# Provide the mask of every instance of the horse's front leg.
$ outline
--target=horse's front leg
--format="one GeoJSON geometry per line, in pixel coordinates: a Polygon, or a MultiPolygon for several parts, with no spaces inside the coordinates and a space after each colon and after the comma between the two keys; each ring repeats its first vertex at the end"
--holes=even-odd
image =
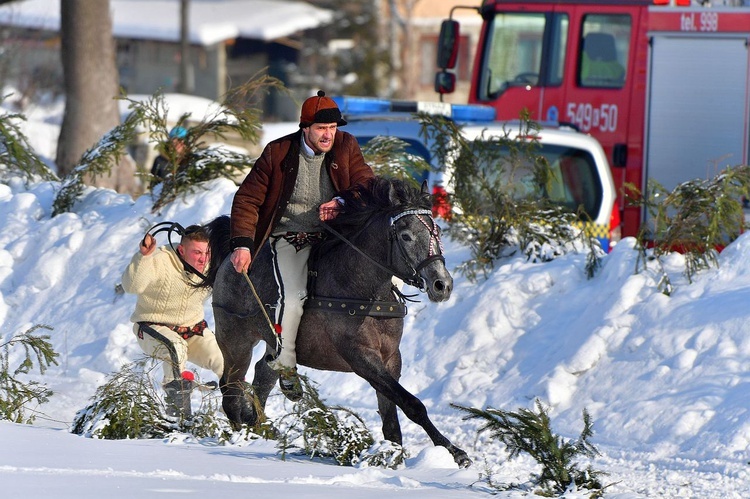
{"type": "Polygon", "coordinates": [[[254,426],[257,420],[257,414],[252,404],[248,403],[245,377],[252,358],[253,347],[258,343],[248,338],[246,327],[234,320],[232,315],[215,306],[216,337],[224,358],[224,372],[220,383],[222,395],[222,407],[233,428],[238,429],[244,424],[254,426]]]}
{"type": "Polygon", "coordinates": [[[400,443],[401,432],[397,419],[393,414],[394,410],[387,406],[380,406],[380,396],[387,398],[398,406],[408,418],[422,427],[435,445],[444,447],[450,452],[458,466],[464,468],[470,466],[472,462],[466,452],[452,444],[434,425],[429,418],[424,404],[415,396],[406,390],[388,371],[377,350],[359,347],[361,348],[351,348],[344,354],[349,361],[354,372],[365,379],[379,394],[379,408],[383,411],[384,435],[387,430],[395,438],[400,439],[395,443],[400,443]]]}
{"type": "MultiPolygon", "coordinates": [[[[398,419],[397,406],[393,401],[377,390],[376,392],[378,403],[378,410],[381,418],[383,435],[385,439],[400,445],[402,444],[402,434],[400,424],[398,419]]],[[[400,379],[402,365],[400,351],[396,350],[395,354],[390,357],[385,363],[387,372],[397,381],[400,379]]]]}

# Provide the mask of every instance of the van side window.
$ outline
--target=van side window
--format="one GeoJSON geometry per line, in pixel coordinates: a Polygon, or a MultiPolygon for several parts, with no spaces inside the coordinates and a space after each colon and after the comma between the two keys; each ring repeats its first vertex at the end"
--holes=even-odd
{"type": "Polygon", "coordinates": [[[579,45],[579,65],[578,80],[581,87],[623,88],[626,80],[631,30],[631,19],[629,15],[611,15],[591,14],[584,17],[581,37],[579,45]]]}

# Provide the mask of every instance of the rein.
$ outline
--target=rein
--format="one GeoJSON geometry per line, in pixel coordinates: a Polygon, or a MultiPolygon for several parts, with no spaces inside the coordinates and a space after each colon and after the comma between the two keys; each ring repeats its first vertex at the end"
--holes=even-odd
{"type": "MultiPolygon", "coordinates": [[[[388,267],[382,264],[366,253],[359,248],[347,238],[324,221],[319,221],[323,228],[348,245],[375,266],[391,275],[396,276],[407,284],[411,285],[417,288],[422,292],[426,292],[424,280],[419,277],[419,271],[431,263],[435,260],[445,261],[442,255],[442,243],[440,240],[437,226],[432,218],[432,214],[431,210],[423,209],[413,209],[404,211],[390,218],[390,224],[391,231],[389,235],[389,241],[396,244],[405,260],[412,269],[412,274],[408,276],[399,272],[392,268],[392,250],[389,254],[389,258],[388,267]],[[438,245],[440,251],[434,255],[430,254],[427,259],[419,263],[416,267],[411,263],[405,250],[400,242],[396,237],[395,222],[408,215],[413,215],[417,216],[421,223],[427,227],[430,232],[430,253],[432,253],[432,242],[434,238],[438,245]],[[432,221],[433,228],[431,229],[418,215],[427,215],[432,221]]],[[[365,230],[370,223],[372,218],[356,233],[358,234],[365,230]]]]}
{"type": "MultiPolygon", "coordinates": [[[[319,222],[325,229],[357,252],[378,268],[425,292],[425,280],[419,277],[419,271],[437,259],[444,262],[442,242],[439,237],[439,229],[432,218],[432,211],[424,209],[413,209],[404,211],[390,218],[389,224],[390,228],[389,239],[391,245],[396,244],[404,259],[412,270],[412,275],[408,276],[393,269],[392,257],[393,251],[389,251],[389,259],[388,266],[382,264],[358,247],[347,238],[324,221],[319,222]],[[415,266],[411,261],[405,249],[396,236],[395,223],[402,218],[411,215],[417,216],[420,221],[430,232],[429,257],[415,266]],[[419,215],[427,215],[432,221],[431,228],[419,215]],[[438,251],[433,254],[433,239],[438,251]]],[[[334,298],[311,295],[305,303],[305,308],[326,310],[331,312],[347,314],[353,316],[360,315],[385,318],[404,318],[408,312],[405,302],[409,298],[393,286],[392,291],[397,301],[382,301],[334,298]]],[[[314,282],[317,276],[317,267],[310,261],[308,288],[314,293],[315,286],[314,282]]],[[[369,226],[372,218],[355,234],[359,234],[369,226]]]]}
{"type": "MultiPolygon", "coordinates": [[[[208,277],[196,269],[182,258],[180,254],[176,249],[172,241],[172,232],[176,232],[178,235],[183,236],[187,234],[185,228],[176,222],[165,221],[156,224],[149,229],[147,233],[154,237],[160,232],[167,232],[167,237],[170,248],[173,250],[186,269],[200,278],[203,283],[208,277]]],[[[143,241],[145,244],[145,234],[143,241]]]]}

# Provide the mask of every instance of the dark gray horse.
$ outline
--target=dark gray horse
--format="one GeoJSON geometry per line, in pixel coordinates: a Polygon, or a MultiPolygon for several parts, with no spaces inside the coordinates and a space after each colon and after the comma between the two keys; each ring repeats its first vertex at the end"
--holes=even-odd
{"type": "MultiPolygon", "coordinates": [[[[446,301],[452,292],[452,278],[445,266],[438,229],[430,214],[431,199],[424,185],[421,191],[400,181],[377,178],[365,186],[343,193],[344,209],[330,224],[328,238],[313,251],[310,266],[317,271],[299,330],[296,345],[298,363],[315,369],[357,373],[375,388],[385,439],[401,444],[402,436],[397,414],[397,406],[412,420],[425,430],[435,445],[446,447],[461,468],[472,463],[466,453],[451,443],[432,423],[422,402],[399,384],[402,362],[399,346],[403,331],[404,304],[392,291],[393,274],[425,291],[432,302],[446,301]]],[[[253,348],[264,339],[269,353],[275,351],[276,341],[273,331],[254,294],[253,286],[264,306],[276,303],[277,293],[271,268],[269,245],[265,246],[256,257],[250,270],[251,288],[245,274],[236,273],[229,259],[229,217],[220,217],[210,223],[212,262],[207,284],[212,285],[216,335],[225,360],[224,375],[221,382],[223,409],[233,425],[254,424],[257,419],[255,409],[245,399],[243,381],[250,364],[253,348]]],[[[262,360],[256,363],[253,388],[262,408],[279,375],[262,360]]]]}

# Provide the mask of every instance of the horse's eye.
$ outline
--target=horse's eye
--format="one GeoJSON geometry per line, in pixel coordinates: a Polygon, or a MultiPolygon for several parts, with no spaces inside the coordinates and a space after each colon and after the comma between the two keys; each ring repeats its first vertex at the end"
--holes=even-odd
{"type": "Polygon", "coordinates": [[[406,233],[402,233],[401,235],[401,239],[406,242],[408,242],[412,241],[412,238],[410,234],[406,233]]]}

